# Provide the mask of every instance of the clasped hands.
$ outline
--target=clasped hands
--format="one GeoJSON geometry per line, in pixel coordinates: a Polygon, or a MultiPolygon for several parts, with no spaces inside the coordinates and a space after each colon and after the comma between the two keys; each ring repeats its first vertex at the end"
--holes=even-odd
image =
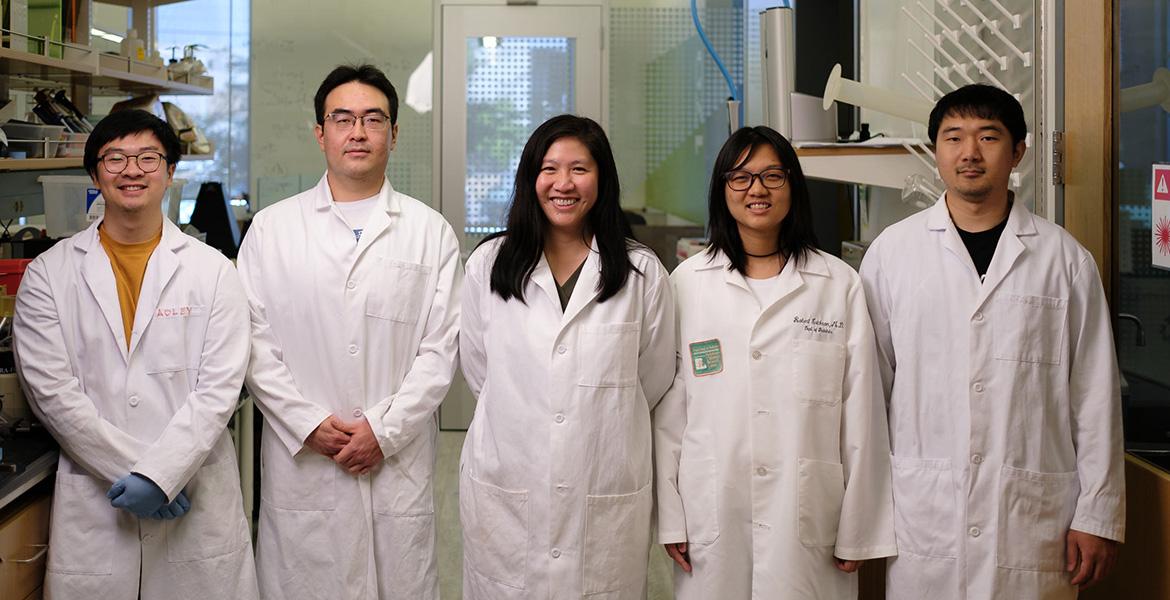
{"type": "Polygon", "coordinates": [[[383,461],[384,457],[376,438],[367,420],[362,418],[352,421],[344,421],[335,415],[330,415],[306,438],[305,445],[314,451],[331,459],[348,473],[355,476],[369,473],[383,461]]]}
{"type": "Polygon", "coordinates": [[[147,477],[135,473],[131,473],[115,481],[106,494],[113,507],[126,510],[140,518],[171,520],[182,516],[190,510],[191,504],[184,490],[179,492],[175,499],[169,503],[163,490],[147,477]]]}

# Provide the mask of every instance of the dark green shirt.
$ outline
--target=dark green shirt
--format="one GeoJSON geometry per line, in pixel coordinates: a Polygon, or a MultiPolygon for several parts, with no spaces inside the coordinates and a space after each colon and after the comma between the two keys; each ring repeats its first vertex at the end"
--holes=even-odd
{"type": "Polygon", "coordinates": [[[580,264],[572,275],[562,284],[557,284],[557,289],[562,311],[566,308],[583,268],[585,261],[580,264]]]}

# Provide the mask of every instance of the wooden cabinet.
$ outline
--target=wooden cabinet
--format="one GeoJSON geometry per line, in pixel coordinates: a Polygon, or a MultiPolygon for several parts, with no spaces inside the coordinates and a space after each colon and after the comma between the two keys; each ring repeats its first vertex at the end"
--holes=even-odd
{"type": "Polygon", "coordinates": [[[20,500],[0,512],[0,598],[11,599],[40,598],[47,558],[51,496],[46,488],[37,488],[44,491],[28,493],[20,500]]]}

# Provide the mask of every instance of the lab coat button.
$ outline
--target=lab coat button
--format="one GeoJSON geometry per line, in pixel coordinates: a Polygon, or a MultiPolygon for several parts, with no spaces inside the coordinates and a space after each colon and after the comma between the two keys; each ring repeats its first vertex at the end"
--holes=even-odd
{"type": "Polygon", "coordinates": [[[356,288],[356,282],[352,280],[351,280],[347,282],[346,287],[351,290],[356,288]]]}
{"type": "Polygon", "coordinates": [[[982,393],[984,391],[984,387],[982,383],[976,382],[973,387],[974,391],[978,393],[982,393]]]}
{"type": "Polygon", "coordinates": [[[981,534],[981,530],[977,527],[971,527],[968,532],[971,537],[979,537],[981,534]]]}
{"type": "Polygon", "coordinates": [[[976,312],[973,317],[974,321],[979,322],[983,321],[983,313],[981,312],[976,312]]]}
{"type": "Polygon", "coordinates": [[[767,474],[767,470],[765,467],[761,466],[756,469],[756,471],[757,475],[761,476],[765,476],[767,474]]]}
{"type": "Polygon", "coordinates": [[[132,407],[137,407],[139,403],[139,400],[137,396],[131,396],[129,399],[129,405],[132,407]]]}
{"type": "Polygon", "coordinates": [[[358,346],[353,344],[352,344],[348,346],[348,350],[349,354],[354,355],[358,354],[358,346]]]}
{"type": "Polygon", "coordinates": [[[751,353],[752,358],[756,360],[758,360],[762,357],[762,353],[758,350],[756,350],[751,353]]]}
{"type": "Polygon", "coordinates": [[[363,416],[363,413],[361,409],[357,408],[355,408],[352,412],[352,413],[355,418],[359,418],[363,416]]]}
{"type": "Polygon", "coordinates": [[[557,353],[562,355],[566,353],[567,351],[567,347],[563,345],[559,345],[556,349],[557,353]]]}
{"type": "Polygon", "coordinates": [[[560,557],[562,552],[558,549],[555,548],[551,550],[551,557],[555,559],[560,557]]]}
{"type": "Polygon", "coordinates": [[[555,422],[559,424],[565,422],[565,418],[563,414],[558,414],[554,417],[555,422]]]}
{"type": "Polygon", "coordinates": [[[556,490],[561,493],[566,493],[569,488],[569,486],[563,483],[556,485],[556,490]]]}
{"type": "Polygon", "coordinates": [[[978,454],[974,454],[971,459],[972,463],[976,464],[980,464],[984,461],[982,455],[978,454]]]}

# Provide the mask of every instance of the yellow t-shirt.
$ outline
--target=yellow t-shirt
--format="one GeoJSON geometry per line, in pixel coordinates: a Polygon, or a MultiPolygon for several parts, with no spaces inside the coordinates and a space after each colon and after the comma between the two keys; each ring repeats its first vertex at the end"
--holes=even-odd
{"type": "Polygon", "coordinates": [[[161,240],[162,229],[149,241],[132,244],[123,244],[111,239],[99,231],[99,239],[111,263],[115,279],[127,347],[129,349],[137,304],[149,258],[161,240]]]}

